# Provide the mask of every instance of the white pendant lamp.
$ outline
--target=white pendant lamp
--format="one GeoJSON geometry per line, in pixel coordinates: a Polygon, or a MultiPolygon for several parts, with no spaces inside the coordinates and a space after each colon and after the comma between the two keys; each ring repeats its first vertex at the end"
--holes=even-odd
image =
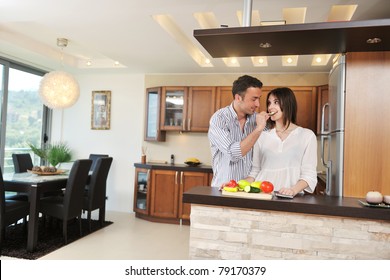
{"type": "MultiPolygon", "coordinates": [[[[39,94],[41,98],[43,103],[47,106],[52,109],[67,108],[75,104],[79,97],[80,93],[78,82],[76,80],[72,75],[66,72],[62,71],[53,71],[44,75],[40,83],[39,90],[39,94]]],[[[68,43],[68,40],[64,38],[57,38],[57,45],[60,47],[66,47],[68,43]]]]}

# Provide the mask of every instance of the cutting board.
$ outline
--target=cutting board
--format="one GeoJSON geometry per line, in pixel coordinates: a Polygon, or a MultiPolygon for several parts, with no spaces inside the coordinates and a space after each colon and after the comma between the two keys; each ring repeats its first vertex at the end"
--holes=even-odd
{"type": "Polygon", "coordinates": [[[224,190],[222,190],[222,195],[225,196],[237,197],[250,199],[267,200],[271,200],[272,198],[272,194],[262,193],[249,193],[241,191],[237,192],[228,192],[224,190]]]}

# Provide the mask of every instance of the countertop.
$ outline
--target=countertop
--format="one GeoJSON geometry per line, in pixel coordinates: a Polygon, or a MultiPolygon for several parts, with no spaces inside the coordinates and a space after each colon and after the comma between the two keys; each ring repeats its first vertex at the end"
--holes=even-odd
{"type": "Polygon", "coordinates": [[[212,173],[212,167],[208,165],[201,164],[195,167],[189,166],[185,164],[174,164],[158,163],[154,163],[146,162],[145,164],[141,163],[134,163],[134,166],[138,168],[153,169],[167,170],[186,171],[201,172],[212,173]]]}
{"type": "Polygon", "coordinates": [[[383,220],[390,221],[390,209],[367,207],[360,204],[359,200],[364,201],[364,198],[360,198],[337,197],[322,195],[298,195],[292,199],[279,199],[275,197],[271,200],[260,200],[223,196],[221,192],[216,188],[205,186],[199,186],[191,189],[183,194],[183,202],[188,203],[207,205],[262,210],[281,211],[298,213],[357,218],[376,220],[383,220]]]}

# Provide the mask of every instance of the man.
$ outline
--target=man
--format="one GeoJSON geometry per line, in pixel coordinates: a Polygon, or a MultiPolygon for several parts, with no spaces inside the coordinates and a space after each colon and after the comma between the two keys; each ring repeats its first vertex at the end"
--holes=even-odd
{"type": "Polygon", "coordinates": [[[210,143],[212,156],[213,178],[211,185],[213,187],[220,187],[232,179],[237,181],[247,177],[251,169],[252,163],[252,148],[266,126],[266,122],[269,117],[267,112],[255,113],[260,104],[260,99],[262,92],[262,82],[256,78],[246,75],[238,78],[233,84],[232,91],[234,100],[230,105],[215,112],[210,121],[210,125],[208,135],[210,143]]]}

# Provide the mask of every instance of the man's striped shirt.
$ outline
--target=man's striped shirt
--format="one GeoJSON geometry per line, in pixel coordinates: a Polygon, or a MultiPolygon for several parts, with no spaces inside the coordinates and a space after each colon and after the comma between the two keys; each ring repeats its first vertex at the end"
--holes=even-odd
{"type": "Polygon", "coordinates": [[[237,114],[234,110],[232,104],[215,112],[210,121],[210,125],[208,133],[212,155],[213,179],[211,185],[213,187],[219,187],[223,184],[233,179],[237,181],[246,178],[251,170],[253,149],[244,156],[241,153],[240,142],[248,136],[256,127],[256,114],[248,115],[243,130],[241,130],[237,114]]]}

